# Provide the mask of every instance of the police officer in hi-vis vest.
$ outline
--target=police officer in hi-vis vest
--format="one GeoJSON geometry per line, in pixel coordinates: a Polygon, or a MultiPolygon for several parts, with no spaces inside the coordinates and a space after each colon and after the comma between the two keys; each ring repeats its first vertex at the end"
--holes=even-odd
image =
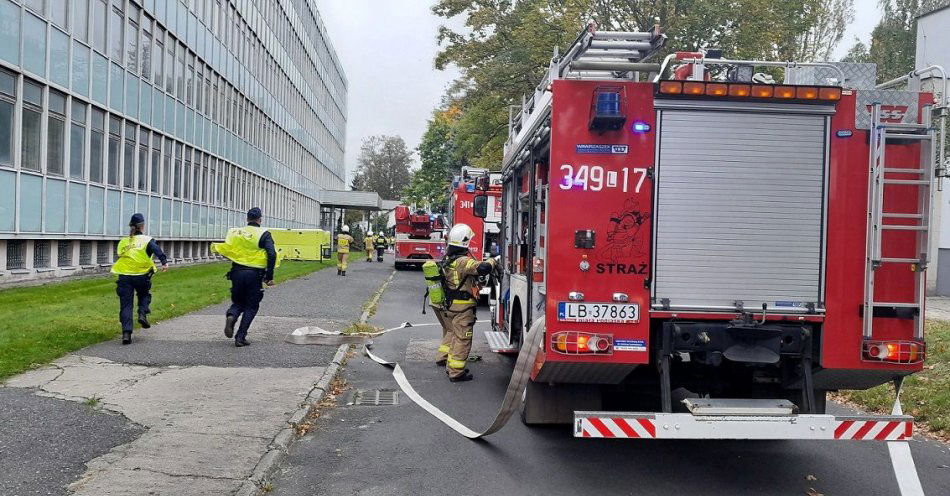
{"type": "Polygon", "coordinates": [[[258,311],[264,294],[263,285],[273,286],[274,270],[279,262],[271,234],[261,227],[262,212],[260,208],[254,207],[247,212],[247,226],[229,229],[224,243],[213,243],[211,250],[233,261],[228,277],[232,282],[231,292],[232,304],[226,313],[225,336],[229,338],[234,337],[236,348],[250,345],[246,338],[249,328],[258,311]],[[235,335],[234,326],[240,316],[241,322],[235,335]]]}
{"type": "Polygon", "coordinates": [[[152,259],[153,255],[160,260],[162,272],[167,270],[167,258],[154,239],[144,234],[145,220],[142,214],[136,213],[132,215],[129,225],[130,229],[129,236],[119,241],[117,249],[118,258],[111,268],[111,272],[118,275],[116,292],[120,302],[119,318],[121,323],[123,345],[130,344],[134,324],[132,317],[134,297],[138,296],[138,321],[143,328],[149,328],[150,324],[146,316],[150,313],[151,290],[151,278],[156,268],[152,259]]]}
{"type": "Polygon", "coordinates": [[[346,225],[342,225],[341,232],[337,237],[338,271],[338,275],[342,276],[346,276],[346,271],[348,264],[348,259],[350,247],[354,240],[349,234],[349,227],[346,225]]]}

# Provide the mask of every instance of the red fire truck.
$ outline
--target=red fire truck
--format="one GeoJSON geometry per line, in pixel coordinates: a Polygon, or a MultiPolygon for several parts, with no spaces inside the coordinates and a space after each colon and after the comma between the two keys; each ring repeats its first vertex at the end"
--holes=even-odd
{"type": "Polygon", "coordinates": [[[450,209],[447,220],[450,226],[459,223],[464,223],[470,226],[476,234],[472,240],[469,249],[476,258],[484,258],[491,255],[491,250],[493,245],[497,246],[500,231],[501,211],[501,173],[491,173],[486,169],[464,167],[459,175],[453,179],[450,199],[450,209]],[[488,205],[487,216],[483,219],[475,216],[472,209],[474,199],[477,194],[487,196],[488,205]]]}
{"type": "Polygon", "coordinates": [[[396,223],[395,230],[395,244],[394,248],[395,260],[394,266],[397,271],[407,267],[419,267],[428,259],[441,259],[445,249],[443,238],[444,226],[441,218],[432,215],[422,210],[412,212],[409,206],[400,205],[395,208],[394,214],[396,223]]]}
{"type": "MultiPolygon", "coordinates": [[[[488,336],[493,348],[517,349],[536,319],[543,319],[543,338],[525,395],[522,416],[526,424],[573,422],[575,437],[900,440],[911,436],[912,418],[900,415],[851,417],[825,414],[826,391],[869,388],[920,371],[925,355],[923,303],[931,237],[931,201],[941,134],[944,105],[919,87],[921,77],[943,73],[935,66],[876,87],[873,64],[858,65],[727,60],[714,52],[676,53],[655,64],[648,61],[666,42],[658,26],[647,32],[603,32],[590,25],[564,55],[553,59],[544,80],[511,116],[503,164],[501,247],[504,270],[496,316],[499,331],[488,336]],[[763,67],[785,74],[783,83],[755,71],[763,67]]],[[[487,216],[488,197],[475,198],[476,215],[487,216]]]]}

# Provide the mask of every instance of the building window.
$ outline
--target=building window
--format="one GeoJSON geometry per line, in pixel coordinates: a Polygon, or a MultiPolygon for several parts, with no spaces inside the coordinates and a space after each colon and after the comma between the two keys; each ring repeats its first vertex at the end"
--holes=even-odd
{"type": "Polygon", "coordinates": [[[80,241],[79,265],[92,265],[92,241],[80,241]]]}
{"type": "Polygon", "coordinates": [[[42,96],[43,87],[30,81],[24,81],[23,87],[24,91],[24,102],[22,116],[22,147],[21,152],[22,168],[36,171],[40,170],[41,130],[42,96]]]}
{"type": "Polygon", "coordinates": [[[67,267],[72,266],[72,242],[67,240],[62,240],[58,242],[58,251],[57,249],[58,256],[57,265],[60,267],[67,267]]]}
{"type": "Polygon", "coordinates": [[[66,95],[54,90],[49,90],[49,111],[47,135],[47,171],[49,174],[64,175],[64,159],[66,104],[66,95]]]}
{"type": "Polygon", "coordinates": [[[75,38],[84,42],[88,42],[88,22],[89,0],[71,0],[72,10],[72,33],[75,38]]]}
{"type": "Polygon", "coordinates": [[[48,268],[50,265],[50,242],[47,240],[36,240],[34,243],[34,255],[33,264],[34,268],[48,268]]]}
{"type": "Polygon", "coordinates": [[[72,119],[70,141],[70,177],[74,179],[83,179],[85,176],[85,157],[86,113],[87,105],[74,99],[72,104],[71,113],[72,119]]]}
{"type": "Polygon", "coordinates": [[[111,58],[116,62],[121,64],[123,58],[124,46],[123,37],[124,29],[122,5],[125,0],[113,0],[113,7],[111,15],[110,28],[110,46],[111,58]]]}
{"type": "Polygon", "coordinates": [[[153,134],[152,141],[151,167],[150,184],[150,191],[153,193],[160,193],[161,180],[161,138],[158,134],[153,134]]]}
{"type": "Polygon", "coordinates": [[[139,143],[137,189],[140,191],[147,191],[147,182],[150,175],[148,170],[149,164],[148,153],[149,133],[143,126],[140,132],[139,143]]]}
{"type": "Polygon", "coordinates": [[[129,6],[126,40],[127,45],[126,49],[127,61],[127,68],[134,73],[137,73],[138,53],[138,45],[139,41],[138,26],[139,8],[131,4],[129,6]]]}
{"type": "Polygon", "coordinates": [[[121,120],[114,116],[110,116],[109,127],[109,153],[108,184],[116,186],[119,184],[119,168],[121,148],[121,120]]]}
{"type": "Polygon", "coordinates": [[[104,139],[105,112],[97,108],[92,108],[92,130],[90,138],[90,170],[89,177],[90,181],[98,183],[103,182],[104,148],[105,144],[104,139]]]}
{"type": "Polygon", "coordinates": [[[151,61],[152,39],[151,31],[152,25],[152,20],[146,17],[144,17],[142,23],[140,46],[141,77],[144,81],[148,81],[151,76],[151,61]]]}
{"type": "Polygon", "coordinates": [[[170,139],[166,138],[164,140],[163,171],[162,178],[162,189],[160,193],[166,196],[171,196],[172,194],[171,188],[172,180],[171,158],[172,154],[172,144],[170,139]]]}
{"type": "Polygon", "coordinates": [[[125,143],[123,159],[123,186],[131,190],[134,186],[134,181],[135,137],[136,128],[134,124],[127,122],[125,128],[125,143]]]}
{"type": "Polygon", "coordinates": [[[95,49],[104,54],[106,53],[107,35],[108,9],[106,0],[93,0],[93,45],[95,49]]]}
{"type": "Polygon", "coordinates": [[[0,165],[12,166],[13,162],[13,134],[14,108],[16,93],[16,77],[12,74],[8,72],[0,70],[0,165]]]}
{"type": "Polygon", "coordinates": [[[25,240],[11,240],[13,239],[7,241],[7,255],[6,270],[24,269],[25,267],[26,249],[25,240]]]}
{"type": "Polygon", "coordinates": [[[50,18],[54,23],[62,28],[67,28],[68,10],[68,4],[66,0],[55,0],[49,3],[50,11],[50,18]]]}
{"type": "Polygon", "coordinates": [[[33,10],[41,15],[45,15],[45,10],[46,0],[26,0],[22,3],[27,7],[33,10]]]}
{"type": "Polygon", "coordinates": [[[111,243],[108,241],[97,241],[97,263],[104,265],[110,263],[110,259],[111,243]]]}

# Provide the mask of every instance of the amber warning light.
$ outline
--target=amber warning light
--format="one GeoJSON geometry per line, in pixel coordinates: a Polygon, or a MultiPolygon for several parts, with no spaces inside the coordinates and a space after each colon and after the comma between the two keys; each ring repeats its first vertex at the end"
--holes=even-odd
{"type": "Polygon", "coordinates": [[[835,87],[800,86],[780,85],[752,85],[745,83],[727,83],[692,81],[674,81],[661,81],[657,88],[658,94],[669,96],[701,96],[719,98],[754,99],[763,99],[789,101],[835,102],[841,99],[841,88],[835,87]]]}

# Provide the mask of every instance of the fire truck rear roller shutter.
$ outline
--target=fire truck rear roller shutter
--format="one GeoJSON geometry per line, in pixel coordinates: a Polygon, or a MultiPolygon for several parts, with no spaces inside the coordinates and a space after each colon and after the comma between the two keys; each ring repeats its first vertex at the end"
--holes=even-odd
{"type": "Polygon", "coordinates": [[[816,302],[820,299],[822,215],[826,131],[823,115],[686,110],[667,110],[662,112],[657,190],[656,299],[668,298],[674,307],[729,307],[738,299],[751,309],[777,302],[816,302]]]}

